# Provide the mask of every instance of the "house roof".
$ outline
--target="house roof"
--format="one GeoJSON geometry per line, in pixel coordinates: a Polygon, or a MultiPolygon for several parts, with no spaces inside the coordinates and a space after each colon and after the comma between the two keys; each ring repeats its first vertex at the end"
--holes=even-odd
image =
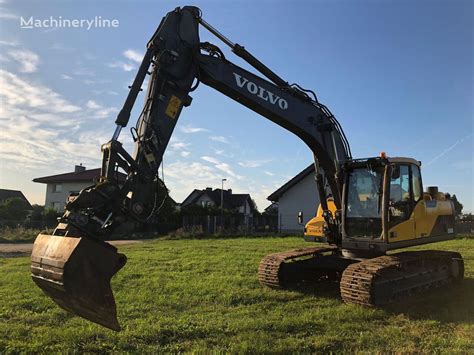
{"type": "Polygon", "coordinates": [[[274,202],[278,201],[281,196],[290,189],[310,174],[315,172],[315,169],[314,164],[311,164],[282,186],[270,195],[267,198],[267,200],[274,202]]]}
{"type": "Polygon", "coordinates": [[[18,190],[0,189],[0,202],[13,198],[18,198],[22,199],[25,203],[27,209],[32,209],[32,206],[22,192],[18,190]]]}
{"type": "MultiPolygon", "coordinates": [[[[209,189],[199,190],[195,189],[182,203],[181,206],[184,207],[188,205],[194,204],[201,196],[206,195],[213,201],[216,206],[220,206],[221,202],[221,189],[217,189],[213,190],[209,189]]],[[[224,199],[223,207],[226,209],[231,209],[242,206],[247,200],[251,200],[250,194],[234,194],[228,190],[223,190],[223,201],[224,199]]]]}
{"type": "Polygon", "coordinates": [[[270,212],[276,209],[277,211],[278,207],[278,202],[273,202],[263,210],[266,212],[270,212]]]}
{"type": "MultiPolygon", "coordinates": [[[[54,183],[77,182],[92,182],[97,179],[100,175],[101,169],[97,167],[96,169],[92,169],[76,172],[72,172],[43,177],[33,179],[33,182],[42,183],[54,183]]],[[[126,175],[123,173],[119,172],[119,181],[125,181],[126,175]]]]}

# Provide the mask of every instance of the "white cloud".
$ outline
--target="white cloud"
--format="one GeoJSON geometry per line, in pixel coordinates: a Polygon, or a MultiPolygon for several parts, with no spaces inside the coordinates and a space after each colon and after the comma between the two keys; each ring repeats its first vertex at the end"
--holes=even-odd
{"type": "Polygon", "coordinates": [[[188,151],[187,151],[183,151],[179,154],[183,157],[187,157],[192,153],[188,151]]]}
{"type": "Polygon", "coordinates": [[[119,68],[127,72],[129,72],[135,69],[136,69],[136,65],[133,63],[141,63],[142,59],[142,54],[135,50],[129,49],[123,52],[124,57],[129,61],[125,61],[118,60],[110,63],[107,65],[111,68],[119,68]]]}
{"type": "Polygon", "coordinates": [[[19,42],[15,41],[0,40],[0,45],[7,46],[11,46],[15,47],[19,45],[19,42]]]}
{"type": "Polygon", "coordinates": [[[129,72],[135,69],[135,66],[131,64],[122,62],[121,61],[118,61],[110,63],[107,65],[112,68],[120,68],[127,72],[129,72]]]}
{"type": "Polygon", "coordinates": [[[105,79],[99,80],[83,79],[82,82],[83,83],[87,85],[102,84],[111,83],[111,81],[109,80],[103,80],[105,79]]]}
{"type": "Polygon", "coordinates": [[[52,112],[60,113],[69,112],[76,112],[80,110],[80,107],[72,104],[62,98],[62,96],[48,88],[29,81],[27,82],[21,79],[16,75],[4,70],[0,70],[0,87],[2,87],[1,94],[3,99],[2,103],[7,105],[9,107],[16,107],[20,106],[29,108],[30,109],[46,109],[52,112]]]}
{"type": "Polygon", "coordinates": [[[111,116],[111,114],[119,112],[119,111],[117,108],[113,107],[104,107],[96,111],[95,116],[97,118],[107,118],[111,116]]]}
{"type": "Polygon", "coordinates": [[[0,132],[0,159],[2,163],[2,169],[21,171],[41,171],[50,173],[61,172],[62,167],[70,168],[75,162],[83,162],[89,165],[98,165],[100,160],[100,144],[105,142],[107,138],[106,132],[92,125],[82,125],[90,116],[90,110],[86,107],[82,108],[66,99],[61,95],[43,85],[30,80],[26,81],[14,74],[4,70],[0,70],[0,98],[2,102],[0,109],[0,123],[2,128],[0,132]]]}
{"type": "Polygon", "coordinates": [[[197,127],[193,127],[189,125],[179,126],[180,131],[187,134],[194,133],[203,132],[207,132],[208,130],[208,129],[197,127]]]}
{"type": "Polygon", "coordinates": [[[55,43],[53,43],[50,47],[50,49],[55,50],[69,52],[73,51],[72,50],[72,48],[68,47],[61,43],[57,42],[55,43]]]}
{"type": "Polygon", "coordinates": [[[8,57],[0,53],[0,61],[5,62],[9,62],[10,60],[8,57]]]}
{"type": "Polygon", "coordinates": [[[208,156],[202,156],[201,159],[207,162],[214,164],[220,164],[220,161],[218,159],[208,156]]]}
{"type": "Polygon", "coordinates": [[[216,168],[224,172],[229,176],[233,177],[239,180],[245,179],[244,178],[244,177],[235,173],[229,164],[225,163],[220,163],[215,165],[216,168]]]}
{"type": "Polygon", "coordinates": [[[227,138],[223,136],[209,136],[209,139],[216,142],[228,144],[229,142],[227,138]]]}
{"type": "Polygon", "coordinates": [[[101,108],[101,105],[97,104],[98,103],[92,100],[90,100],[86,102],[86,107],[90,109],[97,109],[101,108]]]}
{"type": "Polygon", "coordinates": [[[213,164],[216,169],[220,170],[225,173],[226,173],[226,176],[230,176],[235,178],[241,181],[244,177],[235,173],[230,165],[226,163],[224,163],[213,157],[207,156],[202,156],[201,159],[209,163],[213,164]]]}
{"type": "Polygon", "coordinates": [[[140,63],[142,62],[143,54],[135,50],[129,49],[127,49],[127,50],[123,52],[123,54],[126,58],[135,62],[140,63]]]}
{"type": "Polygon", "coordinates": [[[262,165],[270,162],[273,160],[248,160],[237,163],[241,166],[247,168],[254,168],[262,166],[262,165]]]}
{"type": "Polygon", "coordinates": [[[110,95],[115,95],[113,96],[119,95],[118,92],[111,90],[92,90],[93,93],[97,95],[101,95],[105,94],[110,95]]]}
{"type": "Polygon", "coordinates": [[[40,61],[39,56],[35,53],[29,50],[25,49],[13,49],[7,52],[7,53],[10,58],[19,63],[20,66],[19,71],[23,73],[32,73],[36,71],[40,61]]]}
{"type": "Polygon", "coordinates": [[[19,16],[13,13],[9,12],[10,11],[4,8],[1,8],[0,11],[0,18],[2,19],[11,20],[15,20],[20,18],[19,16]]]}
{"type": "Polygon", "coordinates": [[[76,68],[72,73],[73,75],[78,76],[85,76],[94,77],[96,76],[95,72],[91,70],[84,67],[78,67],[80,68],[76,68]]]}
{"type": "Polygon", "coordinates": [[[183,201],[195,188],[204,188],[208,186],[211,186],[222,178],[222,175],[212,167],[206,165],[199,162],[188,162],[179,160],[164,166],[165,182],[170,191],[171,194],[176,201],[183,201]]]}
{"type": "Polygon", "coordinates": [[[109,117],[112,113],[117,112],[118,112],[118,109],[114,107],[105,107],[101,104],[100,104],[93,100],[88,100],[86,103],[86,107],[94,112],[92,112],[92,117],[99,118],[105,118],[109,117]]]}
{"type": "Polygon", "coordinates": [[[73,78],[71,76],[64,74],[62,74],[61,77],[62,79],[66,80],[70,80],[73,78]]]}
{"type": "Polygon", "coordinates": [[[169,146],[170,146],[171,149],[179,150],[181,149],[185,149],[189,147],[190,145],[190,143],[180,142],[181,141],[176,141],[174,142],[170,142],[169,146]]]}
{"type": "Polygon", "coordinates": [[[274,176],[275,174],[271,172],[267,171],[264,171],[265,174],[269,176],[274,176]]]}

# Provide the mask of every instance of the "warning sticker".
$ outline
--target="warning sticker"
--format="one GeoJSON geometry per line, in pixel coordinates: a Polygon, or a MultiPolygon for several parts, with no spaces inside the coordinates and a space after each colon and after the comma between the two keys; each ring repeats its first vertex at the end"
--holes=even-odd
{"type": "Polygon", "coordinates": [[[181,105],[181,100],[177,97],[173,95],[172,95],[170,99],[167,107],[165,111],[165,114],[170,117],[170,118],[175,119],[177,115],[181,105]]]}

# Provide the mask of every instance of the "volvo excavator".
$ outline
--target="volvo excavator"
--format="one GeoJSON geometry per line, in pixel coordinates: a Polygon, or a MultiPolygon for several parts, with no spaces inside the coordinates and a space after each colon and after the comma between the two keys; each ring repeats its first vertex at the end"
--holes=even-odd
{"type": "Polygon", "coordinates": [[[190,95],[201,83],[213,88],[296,135],[310,148],[314,157],[315,177],[320,204],[315,217],[306,224],[304,236],[307,241],[325,242],[327,246],[316,246],[273,254],[264,257],[257,270],[260,284],[273,288],[284,288],[296,283],[332,279],[339,280],[342,301],[370,306],[382,306],[395,301],[406,301],[423,291],[463,279],[464,261],[459,253],[444,251],[406,251],[398,253],[387,252],[397,249],[455,238],[454,209],[449,197],[433,187],[423,192],[419,161],[414,159],[389,157],[384,154],[372,158],[354,159],[342,127],[329,109],[318,100],[314,92],[285,81],[240,45],[232,42],[204,20],[198,7],[187,6],[168,12],[149,41],[142,61],[124,104],[116,119],[116,128],[110,141],[101,146],[103,157],[100,177],[96,184],[69,198],[64,212],[52,234],[41,234],[36,238],[31,258],[31,273],[33,281],[62,308],[91,321],[114,330],[120,330],[110,280],[126,264],[127,258],[104,240],[118,227],[130,219],[145,223],[158,213],[163,202],[158,196],[162,184],[158,172],[166,148],[182,110],[193,102],[190,95]],[[118,139],[122,129],[128,124],[134,104],[145,80],[150,75],[143,108],[131,132],[135,145],[134,154],[129,154],[118,139]],[[215,44],[200,41],[199,26],[204,27],[262,75],[257,75],[232,63],[215,44]],[[118,179],[118,170],[127,173],[125,182],[118,179]]]}

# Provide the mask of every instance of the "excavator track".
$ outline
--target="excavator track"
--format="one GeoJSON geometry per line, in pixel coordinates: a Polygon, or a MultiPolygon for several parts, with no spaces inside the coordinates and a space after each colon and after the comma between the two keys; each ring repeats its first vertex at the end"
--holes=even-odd
{"type": "Polygon", "coordinates": [[[390,303],[413,299],[419,294],[429,289],[440,287],[446,284],[462,279],[464,275],[464,265],[461,254],[455,252],[433,251],[412,251],[382,256],[349,265],[343,273],[340,283],[341,296],[344,302],[372,306],[383,306],[390,303]]]}
{"type": "Polygon", "coordinates": [[[274,289],[280,289],[287,286],[288,282],[295,281],[294,275],[296,274],[300,278],[304,278],[304,272],[307,271],[314,274],[314,267],[310,267],[307,262],[319,258],[324,258],[327,254],[331,255],[338,249],[335,247],[307,247],[309,248],[304,248],[271,254],[264,257],[259,264],[258,273],[258,279],[260,284],[274,289]],[[290,264],[293,266],[299,266],[296,271],[290,272],[289,268],[285,268],[285,266],[290,264]]]}

